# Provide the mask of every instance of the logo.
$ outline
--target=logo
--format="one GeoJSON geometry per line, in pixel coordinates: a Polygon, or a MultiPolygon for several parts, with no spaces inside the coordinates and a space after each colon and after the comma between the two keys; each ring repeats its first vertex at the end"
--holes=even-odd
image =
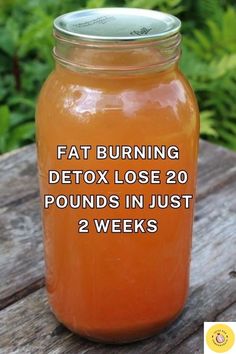
{"type": "Polygon", "coordinates": [[[143,27],[139,30],[134,30],[129,33],[132,35],[137,35],[139,36],[148,34],[152,29],[153,28],[149,28],[143,27]]]}
{"type": "MultiPolygon", "coordinates": [[[[206,354],[211,353],[235,353],[235,351],[232,352],[231,349],[233,348],[235,341],[235,337],[234,332],[231,325],[230,326],[231,322],[227,323],[212,323],[208,322],[204,323],[204,329],[205,341],[204,346],[205,352],[206,354]]],[[[232,323],[234,324],[234,328],[235,330],[236,323],[232,323]]]]}

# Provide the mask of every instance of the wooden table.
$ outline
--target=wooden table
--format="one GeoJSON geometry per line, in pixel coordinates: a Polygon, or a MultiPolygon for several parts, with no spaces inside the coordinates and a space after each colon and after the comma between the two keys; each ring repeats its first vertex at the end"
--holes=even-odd
{"type": "Polygon", "coordinates": [[[115,354],[162,353],[174,353],[185,354],[203,353],[203,321],[236,321],[236,158],[236,154],[220,147],[201,142],[199,165],[198,193],[195,217],[193,246],[191,270],[191,283],[189,299],[184,311],[179,319],[165,331],[149,339],[132,344],[120,346],[112,346],[92,343],[73,334],[56,321],[49,309],[46,298],[44,287],[44,270],[42,237],[39,204],[35,149],[34,145],[26,147],[0,157],[0,345],[0,354],[50,353],[57,354],[61,353],[72,354],[79,353],[83,354],[104,353],[115,354]]]}

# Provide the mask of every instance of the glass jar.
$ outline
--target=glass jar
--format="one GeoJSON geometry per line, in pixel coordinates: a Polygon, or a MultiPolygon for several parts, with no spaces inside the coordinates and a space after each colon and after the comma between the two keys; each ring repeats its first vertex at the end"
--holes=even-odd
{"type": "Polygon", "coordinates": [[[44,241],[46,268],[46,281],[49,303],[57,319],[73,331],[92,340],[113,343],[129,342],[151,336],[175,320],[184,307],[188,291],[189,273],[199,128],[199,114],[193,91],[178,67],[180,52],[180,21],[175,17],[160,12],[138,9],[107,8],[79,11],[63,15],[55,20],[54,25],[56,67],[45,83],[40,94],[36,114],[38,161],[43,209],[44,241]],[[99,231],[95,220],[108,222],[107,230],[99,231]],[[187,203],[182,196],[190,195],[187,203]],[[72,171],[79,171],[76,178],[72,171]],[[101,149],[99,158],[97,148],[101,149]],[[68,174],[62,178],[63,171],[68,174]]]}

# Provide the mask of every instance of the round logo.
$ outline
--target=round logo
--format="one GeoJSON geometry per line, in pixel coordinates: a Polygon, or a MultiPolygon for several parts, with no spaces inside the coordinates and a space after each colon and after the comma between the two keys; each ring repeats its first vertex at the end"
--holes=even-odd
{"type": "Polygon", "coordinates": [[[218,323],[220,324],[216,324],[209,328],[209,329],[206,335],[206,341],[209,348],[213,351],[217,353],[224,353],[230,350],[232,347],[234,343],[235,338],[234,334],[232,330],[228,325],[222,324],[218,323]]]}

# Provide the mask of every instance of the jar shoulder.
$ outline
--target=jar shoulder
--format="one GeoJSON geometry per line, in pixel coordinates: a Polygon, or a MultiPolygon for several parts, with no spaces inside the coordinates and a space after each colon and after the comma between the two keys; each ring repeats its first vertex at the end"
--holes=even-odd
{"type": "Polygon", "coordinates": [[[140,111],[147,110],[160,110],[175,111],[183,109],[189,109],[198,113],[198,109],[196,99],[192,89],[189,83],[182,73],[178,69],[174,71],[166,74],[155,74],[146,76],[126,77],[113,77],[108,75],[101,77],[94,75],[87,75],[76,73],[72,75],[66,71],[53,71],[49,76],[43,86],[38,101],[38,108],[39,110],[46,105],[48,112],[52,109],[59,112],[66,111],[71,115],[86,114],[97,112],[114,111],[120,110],[129,115],[136,114],[140,111]]]}

